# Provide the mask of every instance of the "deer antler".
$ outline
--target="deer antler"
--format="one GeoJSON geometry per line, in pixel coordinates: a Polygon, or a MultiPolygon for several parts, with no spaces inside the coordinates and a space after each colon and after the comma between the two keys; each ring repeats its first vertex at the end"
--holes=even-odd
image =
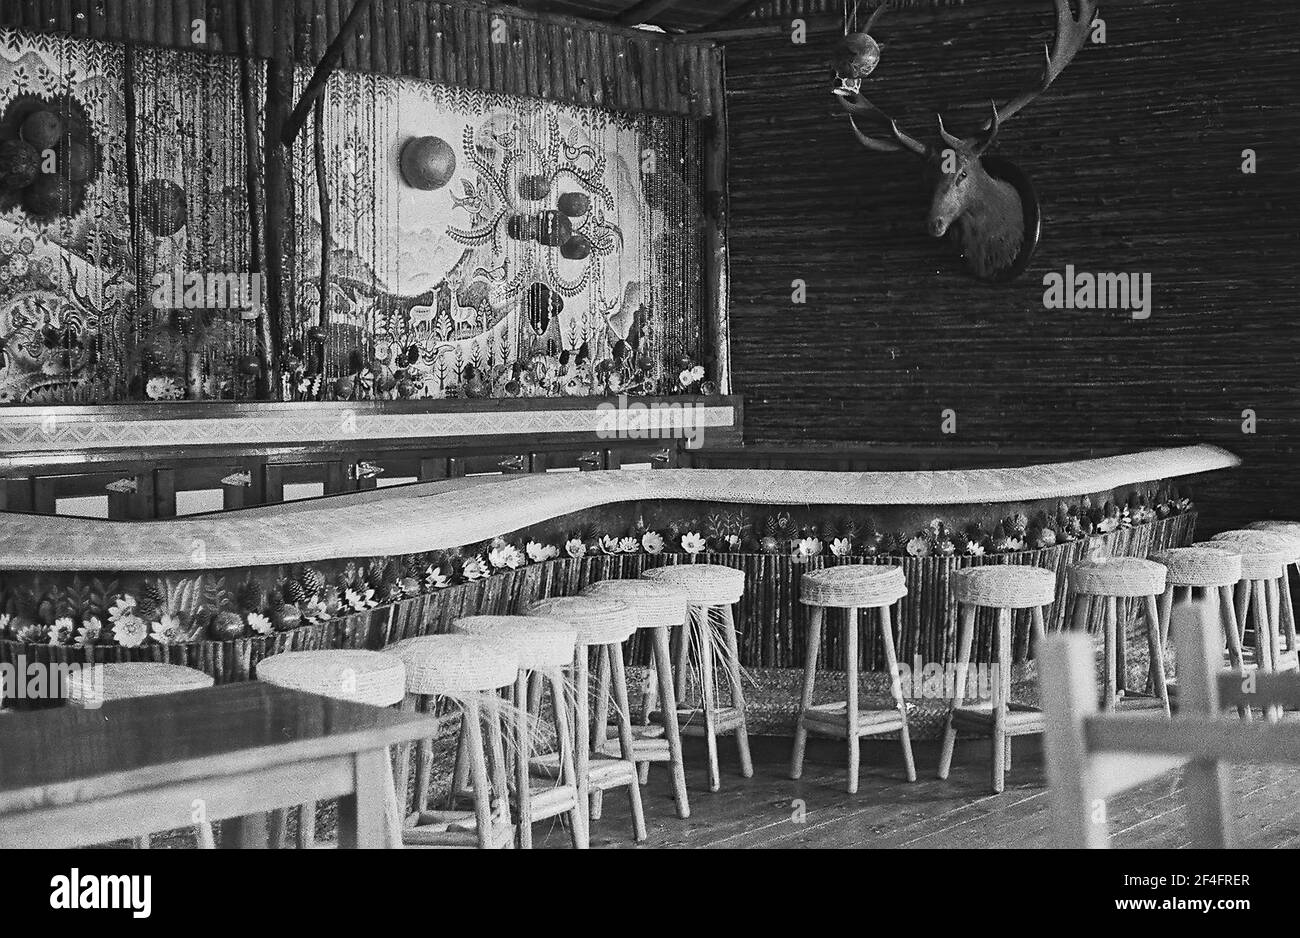
{"type": "Polygon", "coordinates": [[[1054,0],[1057,17],[1056,35],[1053,48],[1048,50],[1045,44],[1046,63],[1042,81],[1037,88],[1020,94],[999,111],[995,107],[995,118],[985,127],[995,133],[999,122],[1003,124],[1047,90],[1087,42],[1098,7],[1097,0],[1077,0],[1080,15],[1076,19],[1071,9],[1070,0],[1054,0]]]}
{"type": "Polygon", "coordinates": [[[850,122],[860,142],[868,149],[879,152],[891,152],[910,151],[927,160],[931,154],[931,148],[926,144],[908,135],[898,127],[897,122],[863,96],[860,92],[853,92],[840,87],[834,91],[841,99],[843,105],[850,113],[850,122]],[[893,139],[871,136],[862,131],[855,119],[855,115],[872,117],[887,126],[893,139]]]}

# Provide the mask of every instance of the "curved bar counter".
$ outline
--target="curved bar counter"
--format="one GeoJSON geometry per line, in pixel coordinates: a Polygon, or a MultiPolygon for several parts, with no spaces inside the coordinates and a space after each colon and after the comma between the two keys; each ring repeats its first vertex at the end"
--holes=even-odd
{"type": "Polygon", "coordinates": [[[196,571],[306,563],[361,556],[394,556],[467,546],[600,507],[629,503],[696,502],[737,504],[907,507],[1011,505],[1060,500],[1235,467],[1240,459],[1219,447],[1199,445],[1090,460],[1015,468],[906,472],[826,472],[771,470],[672,469],[540,474],[442,481],[188,518],[136,522],[0,513],[0,571],[196,571]]]}

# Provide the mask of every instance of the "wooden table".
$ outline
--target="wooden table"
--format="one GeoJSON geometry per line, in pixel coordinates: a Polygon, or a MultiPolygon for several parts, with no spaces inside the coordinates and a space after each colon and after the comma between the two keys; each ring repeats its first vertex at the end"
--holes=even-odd
{"type": "Polygon", "coordinates": [[[237,819],[222,826],[224,846],[264,846],[264,812],[339,797],[339,845],[345,847],[385,846],[384,787],[391,783],[387,747],[436,735],[436,721],[428,715],[405,713],[249,682],[107,703],[100,709],[68,708],[0,716],[0,848],[29,847],[57,848],[96,844],[189,826],[199,820],[237,819]]]}

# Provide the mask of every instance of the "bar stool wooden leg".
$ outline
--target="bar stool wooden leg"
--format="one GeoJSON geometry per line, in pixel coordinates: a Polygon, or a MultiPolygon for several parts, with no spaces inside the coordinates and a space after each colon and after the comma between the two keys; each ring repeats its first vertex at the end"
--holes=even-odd
{"type": "MultiPolygon", "coordinates": [[[[622,759],[635,764],[635,756],[625,671],[621,646],[606,646],[607,658],[612,673],[614,698],[622,759]]],[[[645,841],[647,836],[639,782],[635,776],[628,786],[630,807],[633,819],[634,837],[637,842],[645,841]]]]}
{"type": "Polygon", "coordinates": [[[1071,619],[1071,631],[1078,633],[1086,633],[1091,604],[1091,597],[1087,594],[1076,594],[1071,619]]]}
{"type": "Polygon", "coordinates": [[[1117,700],[1117,629],[1118,625],[1117,602],[1115,597],[1104,597],[1105,664],[1104,709],[1108,711],[1115,709],[1117,700]]]}
{"type": "Polygon", "coordinates": [[[809,607],[808,628],[806,642],[804,677],[800,711],[796,725],[790,772],[791,779],[797,780],[801,777],[808,735],[808,731],[804,721],[804,715],[812,705],[814,698],[817,666],[823,621],[825,613],[823,606],[809,607]]]}
{"type": "Polygon", "coordinates": [[[695,625],[696,607],[692,606],[688,608],[686,621],[679,632],[676,650],[675,693],[679,706],[690,707],[689,665],[690,657],[690,648],[696,629],[695,625]]]}
{"type": "Polygon", "coordinates": [[[740,723],[735,732],[741,766],[742,778],[752,778],[754,774],[746,722],[745,706],[737,631],[735,626],[732,606],[726,604],[721,611],[723,628],[729,659],[725,664],[731,688],[732,706],[738,711],[740,723]]]}
{"type": "Polygon", "coordinates": [[[656,675],[662,702],[661,708],[666,736],[669,744],[673,787],[679,819],[690,818],[690,811],[684,767],[684,758],[671,669],[670,635],[668,627],[659,627],[652,630],[653,648],[656,675]]]}
{"type": "MultiPolygon", "coordinates": [[[[494,692],[484,696],[484,712],[487,720],[488,740],[489,745],[488,752],[492,790],[494,824],[499,812],[503,813],[508,823],[510,815],[509,786],[509,764],[506,758],[502,717],[502,699],[498,693],[494,692]]],[[[509,846],[514,846],[513,838],[509,846]]]]}
{"type": "Polygon", "coordinates": [[[954,720],[954,711],[965,701],[969,661],[970,663],[976,620],[975,606],[963,605],[960,610],[959,619],[958,640],[959,646],[954,693],[954,701],[946,720],[937,775],[938,779],[947,779],[950,769],[955,747],[956,731],[954,720]]]}
{"type": "MultiPolygon", "coordinates": [[[[597,646],[595,650],[597,670],[595,709],[588,743],[593,754],[605,753],[608,748],[608,729],[610,686],[609,652],[607,646],[597,646]]],[[[603,790],[597,789],[590,792],[589,818],[594,821],[601,820],[603,813],[603,790]]]]}
{"type": "Polygon", "coordinates": [[[1218,597],[1230,662],[1233,668],[1237,670],[1244,669],[1244,656],[1242,648],[1242,625],[1237,619],[1232,587],[1225,586],[1218,589],[1218,597]]]}
{"type": "MultiPolygon", "coordinates": [[[[515,735],[516,801],[519,817],[518,836],[520,849],[531,849],[533,845],[531,814],[531,785],[529,765],[531,754],[528,720],[528,672],[520,671],[514,688],[514,704],[517,712],[512,715],[515,721],[515,735]]],[[[561,767],[563,771],[563,750],[561,750],[561,767]]],[[[569,779],[564,779],[564,784],[569,784],[569,779]]]]}
{"type": "Polygon", "coordinates": [[[574,758],[577,780],[578,802],[584,812],[589,811],[590,799],[589,772],[590,766],[590,749],[588,743],[590,738],[588,647],[579,645],[575,653],[574,662],[574,686],[575,696],[573,722],[574,730],[574,758]]]}
{"type": "Polygon", "coordinates": [[[473,797],[478,839],[480,848],[491,848],[493,835],[493,815],[491,807],[491,785],[486,761],[482,731],[483,714],[478,699],[472,695],[464,702],[464,717],[462,721],[462,732],[467,737],[466,752],[473,797]]]}
{"type": "Polygon", "coordinates": [[[889,606],[880,606],[878,612],[882,640],[887,664],[891,677],[891,692],[902,719],[900,738],[908,782],[915,782],[917,777],[911,743],[906,700],[903,695],[899,667],[892,631],[891,613],[889,606]]]}
{"type": "MultiPolygon", "coordinates": [[[[1290,570],[1288,566],[1279,582],[1281,593],[1281,623],[1287,639],[1287,650],[1293,652],[1298,651],[1297,640],[1297,630],[1290,583],[1290,570]]],[[[1300,565],[1296,565],[1299,570],[1300,565]]]]}
{"type": "Polygon", "coordinates": [[[847,790],[851,795],[858,792],[860,761],[859,714],[858,637],[859,623],[857,609],[846,609],[846,682],[847,686],[846,721],[848,752],[848,769],[847,790]]]}
{"type": "Polygon", "coordinates": [[[587,802],[581,793],[582,789],[575,765],[575,752],[574,739],[570,724],[572,716],[565,702],[564,679],[561,671],[557,669],[545,675],[552,694],[552,709],[557,737],[557,747],[560,755],[561,777],[564,784],[571,786],[579,793],[575,800],[575,807],[570,813],[570,838],[575,849],[587,849],[589,845],[589,829],[586,810],[587,802]]]}
{"type": "Polygon", "coordinates": [[[529,683],[526,713],[530,716],[540,716],[544,685],[544,676],[539,672],[535,672],[530,676],[529,683]]]}
{"type": "Polygon", "coordinates": [[[1011,687],[1011,614],[1009,609],[998,609],[995,629],[998,669],[998,685],[993,710],[993,756],[991,772],[993,789],[997,794],[1004,790],[1006,773],[1007,711],[1011,687]]]}
{"type": "Polygon", "coordinates": [[[1163,644],[1161,640],[1161,622],[1156,598],[1151,596],[1145,598],[1145,612],[1149,654],[1151,662],[1151,671],[1155,692],[1161,701],[1165,716],[1170,717],[1171,713],[1166,681],[1163,644]]]}
{"type": "Polygon", "coordinates": [[[1171,610],[1175,597],[1175,588],[1171,583],[1159,599],[1159,619],[1161,631],[1161,640],[1162,646],[1168,647],[1171,610]]]}
{"type": "Polygon", "coordinates": [[[720,791],[720,773],[718,756],[715,711],[716,706],[713,651],[706,611],[701,609],[699,613],[700,617],[699,642],[700,678],[709,770],[710,792],[720,791]]]}

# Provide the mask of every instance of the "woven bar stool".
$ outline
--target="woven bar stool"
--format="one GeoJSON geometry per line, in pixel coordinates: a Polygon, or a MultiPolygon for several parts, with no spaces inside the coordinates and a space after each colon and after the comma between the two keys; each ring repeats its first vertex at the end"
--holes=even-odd
{"type": "Polygon", "coordinates": [[[1010,763],[1011,737],[1043,733],[1044,721],[1041,710],[1010,702],[1012,659],[1012,609],[1031,609],[1033,634],[1036,648],[1046,639],[1042,608],[1055,601],[1056,579],[1052,572],[1042,568],[1017,565],[985,565],[956,570],[952,579],[955,598],[960,612],[959,648],[954,699],[944,730],[938,777],[945,780],[949,773],[959,727],[991,728],[993,751],[991,778],[993,792],[1002,792],[1010,763]],[[998,612],[994,633],[998,665],[991,707],[966,708],[964,704],[978,607],[994,609],[998,612]]]}
{"type": "MultiPolygon", "coordinates": [[[[1188,547],[1169,549],[1152,555],[1151,559],[1167,568],[1167,586],[1160,600],[1158,614],[1161,625],[1161,647],[1168,647],[1171,613],[1174,602],[1206,604],[1217,611],[1231,667],[1238,670],[1244,669],[1241,634],[1235,610],[1233,590],[1242,580],[1242,556],[1219,548],[1188,547]]],[[[1249,710],[1242,707],[1241,714],[1248,718],[1249,710]]],[[[1173,690],[1173,681],[1167,681],[1167,690],[1173,690]]]]}
{"type": "Polygon", "coordinates": [[[844,565],[807,572],[801,578],[801,603],[810,607],[801,711],[796,729],[790,774],[792,779],[801,778],[808,733],[815,732],[848,740],[848,793],[857,793],[860,757],[860,737],[899,732],[909,782],[917,780],[910,740],[906,702],[903,696],[892,630],[890,607],[907,594],[903,569],[895,566],[844,565]],[[858,650],[859,610],[876,610],[896,709],[888,711],[858,711],[859,675],[858,650]],[[813,706],[816,670],[825,612],[827,608],[846,609],[846,663],[847,701],[813,706]]]}
{"type": "MultiPolygon", "coordinates": [[[[1288,570],[1288,575],[1283,576],[1279,582],[1281,590],[1281,613],[1282,623],[1287,639],[1287,654],[1293,658],[1300,657],[1300,646],[1297,642],[1297,630],[1288,570]]],[[[1247,526],[1247,530],[1259,530],[1283,535],[1300,544],[1300,522],[1267,521],[1253,523],[1247,526]]],[[[1293,564],[1300,573],[1300,549],[1293,564]]]]}
{"type": "Polygon", "coordinates": [[[1240,554],[1242,558],[1243,578],[1236,588],[1235,609],[1239,625],[1243,632],[1249,617],[1255,632],[1256,661],[1262,668],[1266,662],[1269,670],[1276,671],[1282,668],[1280,633],[1282,627],[1280,583],[1288,576],[1288,568],[1295,558],[1295,548],[1292,539],[1274,532],[1256,531],[1227,531],[1195,546],[1217,548],[1240,554]]]}
{"type": "MultiPolygon", "coordinates": [[[[640,579],[598,581],[587,586],[580,595],[619,600],[629,607],[639,629],[650,632],[653,642],[653,673],[646,691],[642,725],[633,727],[633,749],[640,771],[641,785],[647,784],[649,767],[651,762],[669,762],[672,773],[674,794],[679,818],[687,819],[690,815],[670,648],[670,630],[686,625],[688,600],[685,591],[673,585],[640,579]],[[659,718],[656,725],[649,724],[652,716],[659,718]],[[661,699],[662,705],[658,712],[653,712],[661,699]]],[[[595,726],[598,733],[608,719],[599,706],[608,699],[609,670],[604,659],[598,675],[598,704],[595,726]]],[[[603,747],[607,749],[611,741],[603,740],[603,747]]]]}
{"type": "Polygon", "coordinates": [[[1067,572],[1068,584],[1076,595],[1072,627],[1076,631],[1085,631],[1092,603],[1096,600],[1104,600],[1105,684],[1103,707],[1108,710],[1115,709],[1119,694],[1117,682],[1119,675],[1118,647],[1121,638],[1118,605],[1120,599],[1142,599],[1153,687],[1167,717],[1171,714],[1165,673],[1161,621],[1157,598],[1165,593],[1168,570],[1158,562],[1132,557],[1113,557],[1099,560],[1086,560],[1070,566],[1067,572]]]}
{"type": "MultiPolygon", "coordinates": [[[[281,653],[262,660],[256,667],[256,679],[271,685],[379,707],[392,707],[402,703],[405,693],[405,672],[402,662],[390,654],[360,650],[317,650],[281,653]]],[[[385,809],[389,847],[400,847],[402,822],[395,785],[390,785],[386,793],[385,809]]],[[[298,808],[298,845],[302,850],[316,846],[315,831],[316,803],[307,803],[298,808]]],[[[271,816],[270,839],[273,847],[283,846],[286,811],[275,811],[271,816]]]]}
{"type": "MultiPolygon", "coordinates": [[[[415,709],[422,699],[427,705],[438,699],[459,709],[460,732],[467,740],[465,751],[472,786],[473,812],[450,810],[424,810],[417,791],[417,807],[403,832],[403,841],[407,846],[499,849],[514,847],[515,831],[509,815],[509,786],[501,713],[501,691],[515,686],[520,664],[506,643],[477,636],[441,634],[408,639],[389,646],[384,651],[401,659],[406,668],[406,709],[415,709]]],[[[408,778],[409,746],[402,748],[400,779],[408,778]]]]}
{"type": "Polygon", "coordinates": [[[681,564],[650,569],[642,573],[642,579],[678,586],[688,594],[688,625],[681,630],[676,663],[676,695],[682,732],[688,734],[702,732],[695,717],[702,714],[709,764],[710,792],[721,788],[717,748],[717,735],[735,733],[743,778],[752,778],[753,768],[749,746],[737,635],[732,608],[743,596],[745,584],[744,571],[721,565],[703,564],[681,564]],[[715,652],[721,659],[720,664],[727,677],[730,693],[730,707],[720,706],[715,669],[715,652]],[[692,646],[695,650],[700,684],[698,700],[693,703],[690,691],[690,654],[692,646]],[[714,649],[720,637],[721,645],[714,649]]]}
{"type": "MultiPolygon", "coordinates": [[[[622,645],[637,630],[637,622],[627,604],[608,598],[573,596],[539,600],[526,607],[524,614],[560,619],[577,631],[577,646],[573,659],[575,694],[575,763],[580,801],[591,807],[594,820],[599,818],[599,805],[594,794],[621,787],[627,787],[633,823],[634,840],[641,842],[647,838],[633,738],[622,645]],[[603,725],[593,727],[590,710],[590,655],[594,650],[598,667],[610,668],[614,711],[617,722],[620,747],[618,756],[609,754],[601,743],[607,730],[603,725]]],[[[553,776],[558,771],[554,756],[533,760],[534,770],[553,776]]]]}
{"type": "Polygon", "coordinates": [[[573,661],[577,640],[577,632],[565,622],[551,618],[516,616],[473,616],[453,620],[453,633],[491,638],[507,644],[520,663],[513,694],[515,790],[520,848],[532,848],[532,825],[567,813],[571,839],[575,848],[586,849],[589,844],[586,822],[586,809],[579,800],[570,722],[571,718],[562,669],[573,661]],[[529,723],[528,681],[536,678],[538,688],[544,680],[550,687],[560,773],[559,784],[533,790],[530,763],[534,748],[529,723]]]}
{"type": "MultiPolygon", "coordinates": [[[[76,669],[67,680],[68,701],[71,706],[94,708],[111,701],[174,693],[212,687],[215,679],[203,671],[182,666],[155,662],[117,662],[76,669]]],[[[192,825],[199,849],[212,849],[215,845],[212,823],[205,820],[192,825]]],[[[150,838],[146,836],[133,839],[136,848],[149,848],[150,838]]]]}

